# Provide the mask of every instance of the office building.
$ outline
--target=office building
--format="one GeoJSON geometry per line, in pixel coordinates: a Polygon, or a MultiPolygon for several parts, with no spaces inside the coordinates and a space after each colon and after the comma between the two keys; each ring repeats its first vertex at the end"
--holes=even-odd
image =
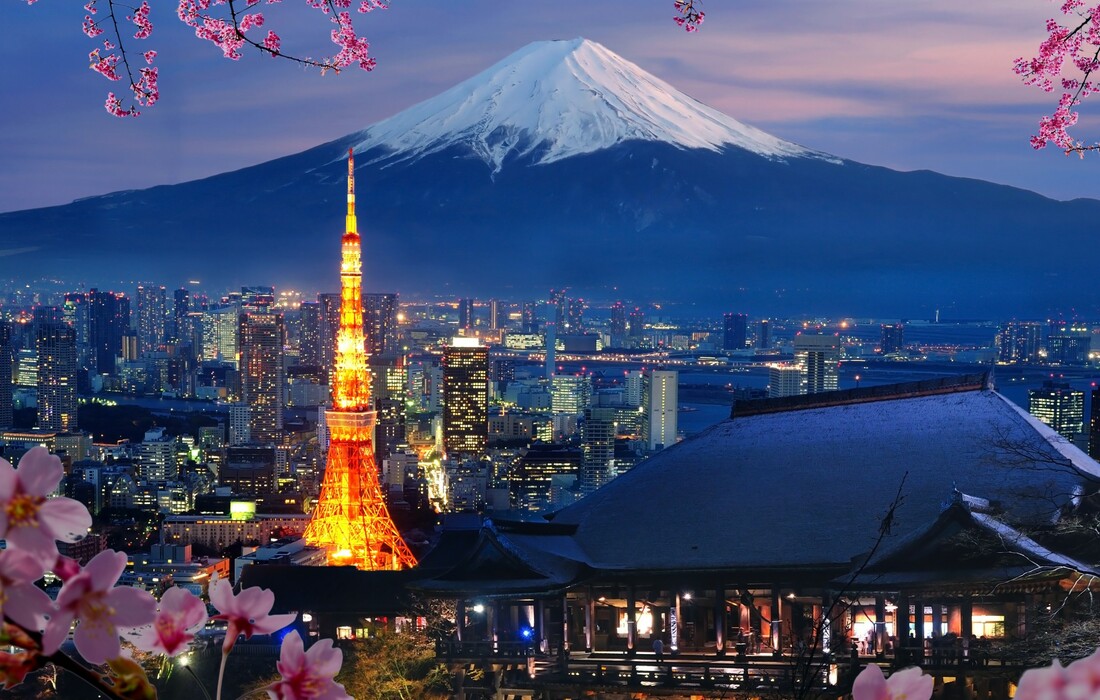
{"type": "Polygon", "coordinates": [[[554,326],[558,333],[563,333],[565,328],[566,320],[566,308],[567,300],[565,288],[557,290],[550,290],[549,304],[551,307],[551,315],[554,320],[554,326]]]}
{"type": "Polygon", "coordinates": [[[1002,325],[997,336],[998,361],[1002,363],[1034,363],[1040,361],[1042,326],[1039,322],[1028,322],[1012,321],[1002,325]]]}
{"type": "Polygon", "coordinates": [[[474,304],[474,299],[463,298],[458,301],[458,326],[460,330],[466,330],[472,328],[474,324],[473,312],[474,304]]]}
{"type": "Polygon", "coordinates": [[[570,299],[568,304],[567,327],[570,333],[574,334],[583,332],[584,326],[584,313],[587,306],[582,298],[570,299]]]}
{"type": "Polygon", "coordinates": [[[610,332],[612,339],[611,344],[616,347],[621,346],[627,334],[627,315],[626,308],[622,301],[617,301],[611,306],[610,325],[610,332]]]}
{"type": "Polygon", "coordinates": [[[332,385],[332,374],[334,365],[336,349],[336,337],[340,327],[340,293],[325,293],[318,296],[321,307],[321,365],[325,372],[326,383],[332,385]]]}
{"type": "Polygon", "coordinates": [[[286,332],[282,315],[264,312],[247,312],[240,315],[240,356],[239,366],[241,389],[241,401],[250,407],[250,438],[256,442],[272,442],[278,439],[283,428],[283,416],[286,389],[284,355],[286,332]]]}
{"type": "Polygon", "coordinates": [[[239,340],[239,309],[235,306],[227,306],[208,310],[202,313],[202,359],[208,361],[230,362],[236,369],[238,360],[239,340]]]}
{"type": "Polygon", "coordinates": [[[47,323],[37,326],[35,342],[37,357],[37,428],[47,431],[72,432],[77,428],[77,402],[76,393],[77,371],[77,357],[75,333],[73,329],[63,324],[47,323]]]}
{"type": "Polygon", "coordinates": [[[521,329],[523,334],[537,334],[539,331],[539,324],[537,310],[537,303],[529,301],[523,303],[521,319],[521,329]]]}
{"type": "Polygon", "coordinates": [[[130,299],[123,294],[112,292],[102,292],[94,288],[87,293],[90,353],[89,358],[90,367],[95,373],[114,375],[116,359],[122,355],[122,337],[130,329],[130,299]]]}
{"type": "Polygon", "coordinates": [[[587,375],[568,375],[554,373],[551,380],[551,407],[554,414],[561,414],[582,415],[589,406],[592,392],[592,386],[591,377],[587,375]]]}
{"type": "Polygon", "coordinates": [[[1060,322],[1052,322],[1047,345],[1047,362],[1051,364],[1077,366],[1087,364],[1089,352],[1091,348],[1091,333],[1088,327],[1077,324],[1068,324],[1060,322]]]}
{"type": "Polygon", "coordinates": [[[803,372],[803,393],[811,394],[838,390],[839,375],[840,341],[836,335],[821,335],[799,334],[794,339],[794,351],[795,363],[803,372]]]}
{"type": "Polygon", "coordinates": [[[166,331],[168,338],[174,341],[186,344],[191,344],[188,317],[191,311],[191,302],[190,291],[184,287],[174,290],[172,307],[166,331]]]}
{"type": "Polygon", "coordinates": [[[0,321],[0,430],[6,430],[12,427],[13,421],[14,366],[15,362],[11,324],[5,321],[0,321]]]}
{"type": "Polygon", "coordinates": [[[642,437],[648,451],[657,451],[675,444],[678,430],[678,372],[674,370],[649,370],[642,375],[642,406],[643,412],[642,437]]]}
{"type": "Polygon", "coordinates": [[[774,398],[801,395],[803,387],[803,371],[796,365],[777,365],[769,368],[768,398],[774,398]]]}
{"type": "Polygon", "coordinates": [[[582,428],[582,460],[578,479],[581,496],[589,495],[616,476],[615,465],[615,442],[618,426],[617,420],[618,412],[616,408],[602,407],[594,407],[585,410],[585,418],[582,428]]]}
{"type": "Polygon", "coordinates": [[[549,445],[537,445],[529,448],[508,470],[509,492],[510,506],[514,509],[537,513],[548,510],[553,504],[551,484],[555,476],[566,475],[576,479],[582,458],[581,451],[576,449],[549,445]]]}
{"type": "Polygon", "coordinates": [[[502,329],[501,320],[501,302],[495,299],[491,299],[489,305],[489,329],[494,331],[502,329]]]}
{"type": "Polygon", "coordinates": [[[762,319],[757,323],[756,344],[756,348],[761,349],[767,349],[771,347],[770,328],[770,321],[767,319],[762,319]]]}
{"type": "Polygon", "coordinates": [[[1048,380],[1044,382],[1042,388],[1028,390],[1028,412],[1052,428],[1055,432],[1069,440],[1073,440],[1084,431],[1084,392],[1073,388],[1068,384],[1048,380]]]}
{"type": "MultiPolygon", "coordinates": [[[[299,364],[303,365],[321,367],[323,363],[322,332],[322,312],[320,302],[303,302],[299,309],[299,364]]],[[[325,378],[320,380],[324,382],[325,378]]]]}
{"type": "Polygon", "coordinates": [[[371,356],[392,359],[401,354],[398,333],[398,295],[394,293],[364,293],[363,297],[364,317],[364,327],[367,343],[367,351],[371,356]]]}
{"type": "Polygon", "coordinates": [[[488,349],[475,338],[454,337],[444,353],[442,367],[444,413],[443,420],[444,449],[448,456],[463,454],[479,456],[485,451],[488,441],[488,349]]]}
{"type": "Polygon", "coordinates": [[[645,323],[645,314],[640,308],[636,307],[629,315],[628,320],[628,335],[632,338],[640,338],[644,335],[645,323]]]}
{"type": "Polygon", "coordinates": [[[144,356],[159,349],[166,337],[167,310],[166,299],[166,291],[163,286],[147,283],[137,285],[135,297],[137,320],[137,326],[138,356],[144,356]]]}
{"type": "Polygon", "coordinates": [[[881,342],[880,347],[882,355],[890,355],[903,352],[905,347],[904,334],[904,324],[900,323],[893,324],[883,324],[881,328],[881,342]]]}
{"type": "Polygon", "coordinates": [[[745,348],[747,343],[747,316],[743,314],[726,313],[724,316],[723,333],[723,349],[727,351],[739,350],[745,348]]]}

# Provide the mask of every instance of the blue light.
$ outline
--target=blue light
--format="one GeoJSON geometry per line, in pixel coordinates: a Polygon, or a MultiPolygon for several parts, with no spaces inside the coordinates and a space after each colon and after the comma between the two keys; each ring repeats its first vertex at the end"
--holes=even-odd
{"type": "Polygon", "coordinates": [[[521,631],[521,636],[525,639],[531,639],[533,634],[532,629],[524,627],[521,631]]]}

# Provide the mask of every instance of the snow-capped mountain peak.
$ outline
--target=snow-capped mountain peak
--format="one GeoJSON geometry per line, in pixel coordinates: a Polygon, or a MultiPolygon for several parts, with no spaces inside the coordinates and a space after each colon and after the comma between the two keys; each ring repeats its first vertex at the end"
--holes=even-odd
{"type": "Polygon", "coordinates": [[[595,42],[579,38],[567,41],[546,41],[529,44],[483,72],[438,95],[357,133],[356,153],[380,147],[386,150],[385,160],[415,159],[463,143],[497,172],[507,157],[535,154],[535,163],[546,163],[607,148],[628,140],[662,141],[683,148],[719,150],[727,146],[739,147],[769,158],[828,157],[741,123],[690,97],[595,42]]]}

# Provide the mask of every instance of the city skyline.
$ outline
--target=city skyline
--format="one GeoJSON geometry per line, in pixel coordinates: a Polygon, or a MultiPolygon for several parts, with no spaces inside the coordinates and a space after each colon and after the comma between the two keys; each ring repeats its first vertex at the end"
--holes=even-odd
{"type": "MultiPolygon", "coordinates": [[[[919,8],[887,7],[864,0],[852,0],[840,8],[756,2],[710,7],[703,31],[689,37],[672,25],[672,9],[661,2],[631,3],[620,0],[600,11],[615,21],[597,23],[580,2],[530,8],[473,3],[458,9],[434,2],[413,8],[400,5],[359,20],[380,65],[372,75],[350,70],[337,78],[321,77],[288,64],[248,53],[240,62],[226,62],[213,47],[198,42],[171,15],[153,16],[157,26],[152,39],[164,59],[162,102],[134,121],[110,119],[100,106],[110,84],[82,69],[83,57],[95,44],[79,31],[80,16],[60,7],[4,5],[0,19],[25,28],[45,57],[33,71],[14,71],[8,88],[20,103],[36,105],[34,110],[8,110],[0,120],[0,151],[10,165],[0,190],[0,212],[64,203],[76,198],[195,179],[300,151],[381,120],[479,71],[530,41],[585,36],[604,44],[704,102],[736,118],[806,146],[854,160],[903,170],[928,169],[1028,188],[1059,199],[1100,194],[1085,177],[1090,160],[1064,159],[1052,150],[1036,154],[1027,142],[1040,116],[1054,108],[1054,97],[1023,86],[1010,69],[1013,58],[1034,54],[1053,5],[1034,1],[1007,8],[988,0],[961,7],[943,0],[919,8]],[[435,27],[462,28],[442,35],[435,27]],[[325,119],[314,117],[323,103],[325,119]]],[[[304,49],[324,50],[324,24],[307,9],[287,6],[268,10],[272,26],[301,26],[292,41],[304,49]]],[[[15,41],[0,50],[9,65],[23,65],[27,44],[15,41]]],[[[1098,124],[1085,107],[1081,132],[1098,124]]]]}

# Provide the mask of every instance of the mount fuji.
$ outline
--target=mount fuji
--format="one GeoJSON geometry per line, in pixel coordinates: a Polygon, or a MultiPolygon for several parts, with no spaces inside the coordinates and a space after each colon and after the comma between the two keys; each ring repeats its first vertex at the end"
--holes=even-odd
{"type": "Polygon", "coordinates": [[[761,314],[813,312],[928,317],[936,307],[971,316],[1038,316],[1059,308],[1100,309],[1100,288],[1092,283],[1094,234],[1081,222],[1100,221],[1100,200],[1055,201],[1025,190],[925,171],[903,172],[856,163],[777,138],[707,107],[595,42],[580,39],[534,43],[437,96],[358,132],[294,155],[197,181],[88,198],[62,206],[0,214],[0,240],[9,252],[6,267],[29,279],[40,275],[107,286],[139,278],[175,283],[198,276],[209,287],[260,283],[327,291],[337,284],[347,150],[355,151],[359,224],[364,240],[364,289],[524,300],[564,285],[589,298],[692,303],[700,312],[739,309],[761,314]]]}

